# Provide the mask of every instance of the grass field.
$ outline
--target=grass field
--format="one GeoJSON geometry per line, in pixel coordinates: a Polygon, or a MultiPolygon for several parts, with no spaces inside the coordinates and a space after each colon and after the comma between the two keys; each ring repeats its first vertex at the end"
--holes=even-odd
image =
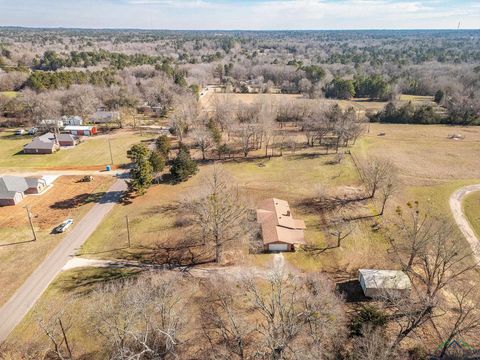
{"type": "MultiPolygon", "coordinates": [[[[103,166],[111,163],[108,140],[107,136],[99,136],[90,138],[86,138],[84,142],[71,149],[63,149],[53,154],[49,154],[31,155],[22,153],[23,146],[31,141],[31,136],[18,136],[14,135],[14,131],[4,131],[0,133],[0,168],[24,169],[27,168],[78,168],[92,166],[103,166]]],[[[113,164],[118,165],[124,164],[128,162],[126,155],[127,150],[134,144],[143,141],[148,141],[151,137],[146,135],[142,136],[136,133],[127,131],[120,131],[109,136],[112,152],[113,164]]]]}
{"type": "Polygon", "coordinates": [[[464,200],[463,205],[464,212],[468,220],[478,237],[480,238],[480,191],[477,191],[466,196],[464,200]]]}
{"type": "Polygon", "coordinates": [[[0,290],[0,305],[3,304],[63,238],[64,234],[52,234],[51,232],[54,227],[67,218],[73,218],[77,223],[93,205],[114,180],[110,177],[102,176],[95,177],[93,182],[78,182],[80,176],[64,176],[57,179],[52,187],[47,192],[37,196],[28,196],[16,206],[0,207],[0,290]],[[37,235],[37,241],[32,242],[32,234],[29,226],[25,208],[27,204],[31,210],[34,225],[37,235]]]}

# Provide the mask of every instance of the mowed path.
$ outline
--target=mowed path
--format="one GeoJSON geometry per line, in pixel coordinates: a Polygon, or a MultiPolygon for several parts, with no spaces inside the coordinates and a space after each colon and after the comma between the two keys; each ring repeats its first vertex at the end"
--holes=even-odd
{"type": "Polygon", "coordinates": [[[15,293],[0,310],[0,343],[6,339],[10,333],[26,314],[69,260],[70,258],[74,256],[77,249],[86,241],[110,210],[120,201],[123,194],[127,188],[126,183],[123,179],[119,179],[112,185],[108,191],[92,209],[78,222],[61,242],[15,293]]]}
{"type": "Polygon", "coordinates": [[[464,187],[454,192],[451,196],[449,201],[451,210],[454,218],[458,226],[465,237],[469,243],[471,247],[477,262],[480,263],[480,241],[471,226],[468,220],[463,212],[462,203],[463,198],[467,195],[471,193],[476,191],[480,191],[480,184],[477,184],[464,187]]]}

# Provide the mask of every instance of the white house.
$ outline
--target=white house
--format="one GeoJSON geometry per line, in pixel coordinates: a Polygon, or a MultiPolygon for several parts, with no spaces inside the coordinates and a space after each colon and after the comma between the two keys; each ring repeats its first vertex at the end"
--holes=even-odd
{"type": "Polygon", "coordinates": [[[63,116],[62,119],[64,125],[83,125],[83,119],[79,116],[63,116]]]}

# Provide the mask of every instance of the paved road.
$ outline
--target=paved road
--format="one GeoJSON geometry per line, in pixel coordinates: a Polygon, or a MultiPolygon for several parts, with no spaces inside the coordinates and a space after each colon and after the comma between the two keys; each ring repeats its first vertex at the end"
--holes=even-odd
{"type": "Polygon", "coordinates": [[[480,240],[476,235],[470,224],[465,216],[463,212],[462,205],[462,201],[465,196],[471,193],[476,191],[480,191],[480,184],[477,184],[464,187],[454,192],[451,196],[449,201],[451,210],[455,220],[461,231],[469,243],[476,258],[477,262],[480,262],[480,240]]]}
{"type": "Polygon", "coordinates": [[[24,283],[0,310],[0,343],[5,339],[31,308],[37,300],[77,250],[88,238],[102,221],[106,215],[120,199],[123,193],[126,189],[126,182],[119,178],[110,188],[104,196],[71,230],[54,250],[24,283]]]}

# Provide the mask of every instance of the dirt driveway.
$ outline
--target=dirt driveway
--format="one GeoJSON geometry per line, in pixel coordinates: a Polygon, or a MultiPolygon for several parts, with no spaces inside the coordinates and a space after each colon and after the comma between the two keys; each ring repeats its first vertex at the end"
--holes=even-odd
{"type": "Polygon", "coordinates": [[[479,240],[471,226],[463,212],[462,203],[463,198],[467,195],[471,193],[476,191],[480,191],[480,184],[463,187],[452,194],[449,201],[451,210],[455,220],[461,231],[469,243],[475,256],[478,263],[480,263],[480,240],[479,240]]]}

